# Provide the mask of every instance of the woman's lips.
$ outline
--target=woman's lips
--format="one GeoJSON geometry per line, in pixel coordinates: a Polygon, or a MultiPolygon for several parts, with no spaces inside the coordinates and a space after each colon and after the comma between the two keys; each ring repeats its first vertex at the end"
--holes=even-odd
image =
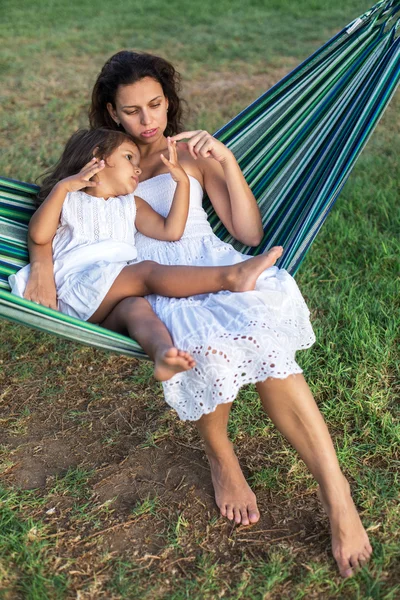
{"type": "Polygon", "coordinates": [[[158,129],[159,128],[155,128],[155,129],[148,130],[144,132],[141,133],[141,136],[147,138],[149,138],[153,136],[157,133],[158,129]]]}

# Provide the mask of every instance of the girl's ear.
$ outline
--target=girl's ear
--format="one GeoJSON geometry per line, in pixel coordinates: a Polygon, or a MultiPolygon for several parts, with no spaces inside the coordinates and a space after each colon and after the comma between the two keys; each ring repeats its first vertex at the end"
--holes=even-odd
{"type": "Polygon", "coordinates": [[[99,147],[96,147],[93,151],[93,157],[97,158],[99,160],[105,160],[106,165],[107,163],[107,161],[103,154],[101,152],[99,147]]]}

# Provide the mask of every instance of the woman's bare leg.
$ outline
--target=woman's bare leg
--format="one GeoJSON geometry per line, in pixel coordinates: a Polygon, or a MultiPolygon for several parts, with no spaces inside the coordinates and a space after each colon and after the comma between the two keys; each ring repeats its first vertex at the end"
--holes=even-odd
{"type": "Polygon", "coordinates": [[[232,403],[219,404],[215,411],[200,418],[195,424],[205,444],[206,453],[209,461],[217,506],[220,508],[221,515],[244,525],[257,522],[260,516],[255,495],[249,486],[242,472],[232,444],[227,435],[227,424],[232,403]]]}
{"type": "Polygon", "coordinates": [[[296,374],[282,380],[270,378],[256,386],[264,409],[278,429],[298,452],[319,484],[321,500],[330,520],[332,537],[332,550],[342,576],[348,577],[370,558],[372,549],[351,497],[349,485],[340,468],[328,429],[309,388],[302,374],[296,374]]]}
{"type": "Polygon", "coordinates": [[[189,353],[175,348],[170,335],[165,325],[157,316],[146,299],[142,298],[127,298],[119,303],[100,325],[106,328],[128,335],[139,343],[147,354],[155,362],[154,374],[155,378],[161,381],[169,379],[176,373],[190,369],[194,366],[195,362],[189,353]]]}

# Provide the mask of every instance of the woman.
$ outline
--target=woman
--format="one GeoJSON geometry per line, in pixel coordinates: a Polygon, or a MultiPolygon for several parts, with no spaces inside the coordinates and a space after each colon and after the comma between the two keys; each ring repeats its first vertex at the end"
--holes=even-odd
{"type": "MultiPolygon", "coordinates": [[[[311,346],[315,339],[308,318],[309,312],[294,281],[285,270],[271,267],[258,279],[256,292],[240,294],[236,304],[228,293],[178,300],[149,296],[149,302],[140,298],[129,298],[119,303],[101,324],[110,329],[129,332],[134,338],[156,318],[151,307],[168,327],[176,343],[191,344],[197,364],[196,369],[176,376],[164,386],[166,399],[183,418],[194,419],[204,442],[210,466],[216,501],[222,515],[245,525],[258,522],[259,514],[255,496],[245,480],[227,433],[228,417],[236,391],[244,383],[255,381],[264,411],[298,452],[319,484],[321,500],[330,520],[332,537],[332,550],[342,576],[351,576],[370,556],[372,549],[351,497],[348,483],[341,472],[327,428],[294,357],[295,350],[311,346]],[[269,357],[261,356],[269,340],[275,341],[269,357]]],[[[179,76],[168,62],[155,56],[124,51],[116,54],[104,66],[93,89],[90,119],[92,127],[120,128],[132,136],[140,150],[142,173],[137,193],[159,212],[166,212],[174,190],[159,155],[166,150],[168,135],[179,142],[180,162],[191,179],[191,207],[187,229],[181,241],[154,245],[141,235],[137,240],[138,252],[142,258],[172,264],[182,264],[185,259],[191,264],[226,264],[246,259],[213,236],[200,205],[204,188],[223,223],[231,234],[246,245],[258,245],[262,235],[262,225],[257,205],[232,153],[222,144],[205,131],[180,132],[181,105],[177,94],[179,76]]],[[[29,242],[32,269],[25,296],[56,308],[55,292],[52,285],[51,245],[39,247],[29,242]]]]}

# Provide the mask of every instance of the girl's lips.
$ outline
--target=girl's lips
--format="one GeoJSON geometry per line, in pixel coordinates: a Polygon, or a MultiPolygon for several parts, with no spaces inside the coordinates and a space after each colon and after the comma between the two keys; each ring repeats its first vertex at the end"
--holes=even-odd
{"type": "Polygon", "coordinates": [[[147,138],[154,136],[157,133],[158,129],[159,128],[155,128],[155,129],[148,130],[144,132],[141,133],[141,136],[147,138]]]}

